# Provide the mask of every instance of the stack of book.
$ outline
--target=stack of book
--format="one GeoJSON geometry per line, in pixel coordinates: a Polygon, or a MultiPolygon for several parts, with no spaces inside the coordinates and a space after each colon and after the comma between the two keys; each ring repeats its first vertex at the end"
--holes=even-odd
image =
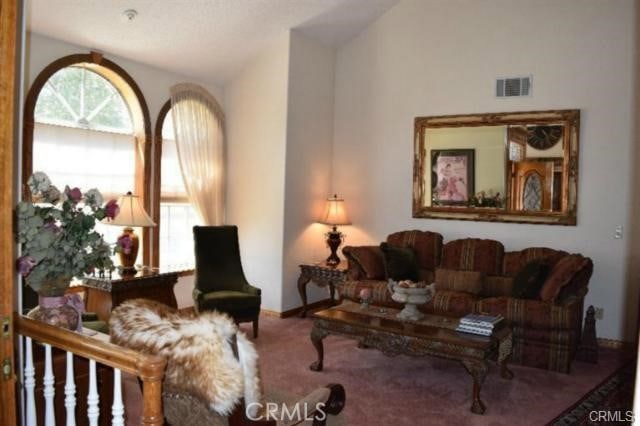
{"type": "Polygon", "coordinates": [[[499,327],[503,323],[504,319],[500,314],[496,316],[476,314],[468,314],[461,319],[456,331],[457,331],[485,336],[490,336],[493,332],[493,330],[499,327]]]}

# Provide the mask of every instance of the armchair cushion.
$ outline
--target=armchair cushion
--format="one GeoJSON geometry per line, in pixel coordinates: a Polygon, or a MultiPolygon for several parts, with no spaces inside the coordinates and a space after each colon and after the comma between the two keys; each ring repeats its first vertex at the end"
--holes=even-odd
{"type": "Polygon", "coordinates": [[[398,280],[407,280],[418,281],[420,278],[420,271],[417,262],[414,250],[409,247],[398,247],[392,246],[387,243],[382,243],[380,247],[384,256],[384,261],[386,276],[387,279],[398,280]]]}
{"type": "Polygon", "coordinates": [[[441,291],[446,290],[478,294],[482,291],[484,278],[484,273],[477,271],[466,271],[437,268],[435,272],[435,289],[441,291]]]}
{"type": "Polygon", "coordinates": [[[259,312],[261,299],[259,295],[233,291],[215,291],[217,292],[201,293],[199,301],[199,311],[216,310],[229,313],[234,317],[236,313],[243,312],[250,312],[254,310],[259,312]]]}

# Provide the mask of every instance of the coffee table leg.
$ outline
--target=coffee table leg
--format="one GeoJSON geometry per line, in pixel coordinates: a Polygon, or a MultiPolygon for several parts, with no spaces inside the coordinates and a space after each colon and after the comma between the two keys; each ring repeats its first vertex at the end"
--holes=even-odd
{"type": "Polygon", "coordinates": [[[485,404],[481,401],[480,396],[481,387],[487,374],[488,367],[485,361],[465,360],[462,362],[466,370],[473,377],[473,402],[471,407],[471,411],[476,414],[484,414],[485,410],[485,404]]]}
{"type": "Polygon", "coordinates": [[[323,367],[323,363],[324,353],[323,344],[322,340],[328,335],[329,332],[319,329],[315,324],[311,332],[310,337],[313,344],[317,352],[318,360],[314,362],[309,366],[312,371],[322,371],[323,367]]]}

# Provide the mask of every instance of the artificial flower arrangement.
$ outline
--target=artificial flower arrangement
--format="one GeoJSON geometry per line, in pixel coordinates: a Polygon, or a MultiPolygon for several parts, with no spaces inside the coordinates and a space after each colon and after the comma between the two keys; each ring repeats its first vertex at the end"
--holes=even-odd
{"type": "Polygon", "coordinates": [[[102,235],[95,231],[96,222],[106,219],[113,219],[119,213],[119,207],[115,199],[103,204],[103,197],[97,189],[90,189],[83,194],[79,188],[66,186],[62,192],[52,184],[48,176],[41,172],[36,172],[27,181],[34,202],[20,202],[17,206],[17,241],[22,247],[22,255],[17,261],[19,273],[25,278],[25,282],[41,296],[50,297],[63,296],[70,283],[72,278],[96,271],[114,270],[110,247],[104,240],[102,235]]]}

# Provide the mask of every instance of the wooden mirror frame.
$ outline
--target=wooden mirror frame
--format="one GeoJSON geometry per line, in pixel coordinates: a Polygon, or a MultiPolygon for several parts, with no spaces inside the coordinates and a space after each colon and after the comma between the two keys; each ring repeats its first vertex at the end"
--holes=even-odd
{"type": "MultiPolygon", "coordinates": [[[[413,218],[421,218],[505,222],[575,226],[577,222],[578,158],[579,150],[579,132],[580,110],[569,110],[493,113],[426,117],[415,117],[413,188],[413,218]],[[490,126],[505,125],[521,125],[524,124],[531,125],[562,124],[564,128],[563,140],[570,142],[564,144],[564,160],[562,166],[562,209],[558,211],[510,211],[506,207],[500,208],[488,207],[426,206],[425,201],[430,195],[431,188],[426,188],[425,173],[431,161],[425,148],[425,133],[428,128],[490,126]]],[[[509,197],[511,191],[507,177],[505,196],[509,197]]],[[[506,199],[505,206],[509,204],[506,199]]]]}

